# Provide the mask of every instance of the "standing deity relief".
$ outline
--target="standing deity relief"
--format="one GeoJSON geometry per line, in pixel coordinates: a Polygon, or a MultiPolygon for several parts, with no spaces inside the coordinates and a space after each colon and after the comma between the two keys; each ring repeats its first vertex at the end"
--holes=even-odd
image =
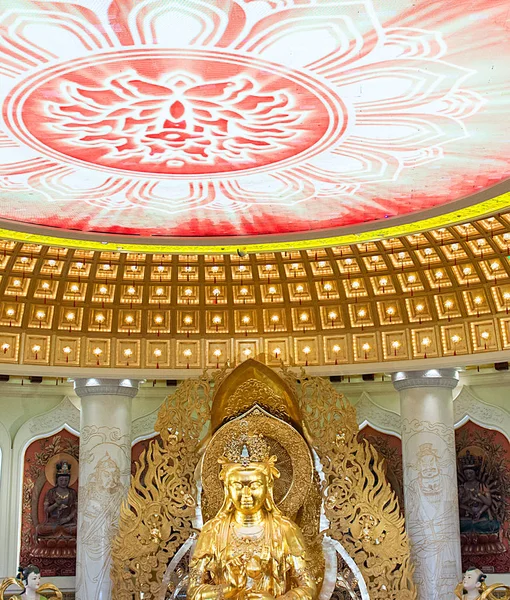
{"type": "Polygon", "coordinates": [[[423,598],[427,600],[443,600],[451,595],[458,581],[458,568],[460,564],[460,549],[457,544],[458,536],[458,505],[456,491],[449,483],[455,479],[455,458],[449,450],[445,438],[450,434],[441,423],[403,420],[403,441],[405,456],[412,458],[406,466],[407,474],[405,481],[406,509],[406,527],[413,539],[412,558],[418,566],[415,573],[415,580],[423,591],[423,598]]]}
{"type": "Polygon", "coordinates": [[[129,473],[121,471],[119,464],[121,456],[123,464],[129,464],[130,448],[130,440],[127,435],[122,435],[118,427],[99,426],[82,428],[80,455],[83,475],[80,484],[80,511],[79,530],[80,546],[77,561],[77,571],[81,574],[77,581],[77,596],[89,600],[100,600],[111,570],[110,546],[118,531],[119,509],[124,496],[129,473]]]}

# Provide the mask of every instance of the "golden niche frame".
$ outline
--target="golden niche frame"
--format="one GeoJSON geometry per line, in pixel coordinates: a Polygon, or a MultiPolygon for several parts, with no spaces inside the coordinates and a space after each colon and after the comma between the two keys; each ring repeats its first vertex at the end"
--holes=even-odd
{"type": "Polygon", "coordinates": [[[270,440],[282,471],[281,490],[274,493],[280,508],[300,526],[318,565],[323,564],[322,539],[325,534],[341,545],[356,564],[371,600],[416,600],[409,545],[398,501],[384,474],[383,460],[366,440],[359,440],[355,409],[334,388],[328,380],[282,367],[280,375],[256,360],[248,360],[229,373],[226,369],[182,382],[161,407],[155,427],[158,434],[140,456],[127,498],[121,509],[118,532],[112,546],[112,600],[164,600],[166,591],[177,585],[168,566],[185,572],[185,557],[197,533],[197,510],[199,503],[204,523],[216,513],[222,493],[215,462],[233,421],[242,416],[250,421],[250,429],[257,430],[270,440]],[[327,531],[319,531],[321,507],[329,523],[327,531]],[[201,473],[203,491],[200,499],[196,473],[201,473]]]}

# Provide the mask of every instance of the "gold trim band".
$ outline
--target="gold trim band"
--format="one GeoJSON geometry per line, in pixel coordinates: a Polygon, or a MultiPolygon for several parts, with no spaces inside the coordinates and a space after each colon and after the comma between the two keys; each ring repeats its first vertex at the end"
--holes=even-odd
{"type": "Polygon", "coordinates": [[[82,240],[0,228],[0,238],[26,243],[31,243],[62,247],[105,252],[114,251],[148,253],[179,254],[234,254],[239,250],[248,253],[277,252],[322,248],[368,242],[391,237],[396,237],[448,226],[458,223],[472,220],[510,208],[510,191],[488,200],[444,214],[404,224],[363,232],[302,240],[265,242],[244,244],[239,243],[198,245],[186,244],[152,244],[128,242],[104,242],[93,240],[82,240]]]}

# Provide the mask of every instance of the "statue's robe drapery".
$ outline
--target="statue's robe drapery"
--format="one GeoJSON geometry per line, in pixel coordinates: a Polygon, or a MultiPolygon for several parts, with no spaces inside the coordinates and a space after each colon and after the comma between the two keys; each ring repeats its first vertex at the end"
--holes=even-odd
{"type": "MultiPolygon", "coordinates": [[[[37,527],[37,534],[42,536],[54,534],[56,530],[61,530],[69,535],[76,536],[77,520],[76,514],[77,510],[77,492],[72,488],[68,488],[68,496],[66,501],[67,507],[58,506],[51,511],[48,516],[46,521],[37,527]]],[[[55,487],[48,491],[44,502],[45,506],[51,506],[56,503],[57,497],[57,488],[55,487]]]]}
{"type": "MultiPolygon", "coordinates": [[[[313,600],[316,596],[316,583],[311,573],[306,545],[300,530],[291,520],[280,514],[268,513],[264,531],[264,543],[258,559],[261,565],[261,574],[252,590],[259,592],[267,592],[276,598],[284,595],[289,600],[313,600]]],[[[222,598],[222,587],[228,583],[226,576],[226,565],[236,557],[234,545],[230,543],[230,526],[233,518],[231,514],[220,514],[205,524],[198,539],[190,567],[190,584],[188,590],[188,600],[200,600],[203,587],[218,586],[218,598],[222,598]]]]}

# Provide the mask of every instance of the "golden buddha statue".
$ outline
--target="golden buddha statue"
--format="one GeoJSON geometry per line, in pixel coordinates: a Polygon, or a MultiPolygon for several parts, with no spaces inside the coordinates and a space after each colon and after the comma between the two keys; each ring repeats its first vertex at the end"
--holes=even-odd
{"type": "Polygon", "coordinates": [[[159,435],[140,456],[131,484],[128,499],[121,509],[119,531],[112,546],[112,600],[180,600],[185,589],[188,600],[315,600],[322,598],[372,598],[376,600],[416,600],[403,519],[377,453],[365,440],[358,440],[355,409],[324,380],[283,370],[283,377],[259,361],[247,360],[230,372],[215,373],[211,380],[204,376],[178,387],[162,406],[154,429],[159,435]]]}
{"type": "Polygon", "coordinates": [[[262,435],[249,435],[245,432],[229,440],[219,461],[221,466],[219,475],[224,491],[223,503],[218,513],[205,524],[200,534],[191,560],[188,593],[188,600],[217,600],[235,598],[241,600],[273,600],[278,597],[290,600],[315,600],[318,594],[318,587],[310,566],[310,558],[304,538],[298,526],[279,510],[273,496],[273,483],[281,475],[275,465],[277,458],[270,455],[269,445],[262,435]]]}

